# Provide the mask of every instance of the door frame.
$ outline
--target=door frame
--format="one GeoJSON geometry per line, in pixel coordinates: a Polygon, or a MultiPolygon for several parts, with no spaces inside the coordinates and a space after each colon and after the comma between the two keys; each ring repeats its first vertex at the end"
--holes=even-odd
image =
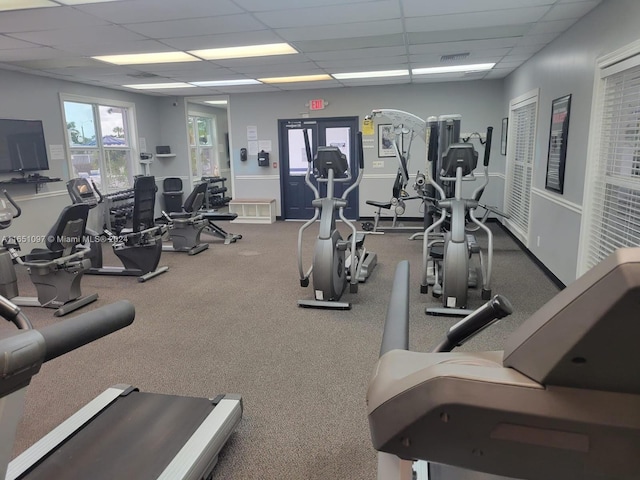
{"type": "MultiPolygon", "coordinates": [[[[311,147],[313,153],[319,144],[320,135],[320,131],[325,123],[328,124],[338,122],[348,122],[355,125],[355,129],[352,133],[353,137],[351,144],[351,158],[350,167],[352,172],[353,182],[357,178],[358,170],[356,158],[358,154],[356,141],[359,123],[359,116],[342,116],[340,117],[295,118],[278,119],[278,137],[280,157],[279,162],[280,186],[280,197],[282,217],[286,221],[286,210],[287,193],[286,185],[289,175],[287,170],[289,166],[288,162],[283,161],[285,155],[289,154],[282,148],[287,142],[285,138],[288,130],[285,125],[292,124],[299,124],[301,129],[306,125],[315,128],[317,133],[313,135],[313,143],[311,147]]],[[[352,205],[355,220],[359,220],[359,188],[356,188],[348,197],[353,198],[352,205]]]]}

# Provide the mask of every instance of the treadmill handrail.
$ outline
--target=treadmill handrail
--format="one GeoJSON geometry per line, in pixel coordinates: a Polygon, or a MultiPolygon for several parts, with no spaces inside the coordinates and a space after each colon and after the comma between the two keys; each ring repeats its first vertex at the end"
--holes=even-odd
{"type": "Polygon", "coordinates": [[[409,350],[409,314],[410,270],[408,260],[403,260],[397,265],[394,278],[392,293],[387,312],[380,352],[380,357],[391,350],[398,349],[409,350]]]}

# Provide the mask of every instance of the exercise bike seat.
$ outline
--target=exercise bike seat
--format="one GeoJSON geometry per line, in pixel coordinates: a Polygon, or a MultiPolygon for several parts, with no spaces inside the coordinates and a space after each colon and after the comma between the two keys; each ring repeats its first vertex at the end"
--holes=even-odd
{"type": "Polygon", "coordinates": [[[381,202],[370,200],[366,200],[366,204],[380,208],[387,209],[387,210],[391,209],[392,204],[389,202],[381,202]]]}

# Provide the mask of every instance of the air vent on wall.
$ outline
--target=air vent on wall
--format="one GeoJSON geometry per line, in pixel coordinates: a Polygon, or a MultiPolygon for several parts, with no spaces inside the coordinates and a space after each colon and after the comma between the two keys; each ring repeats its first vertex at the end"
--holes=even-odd
{"type": "Polygon", "coordinates": [[[144,72],[140,72],[142,73],[131,74],[127,74],[127,76],[134,78],[151,78],[158,77],[158,75],[152,73],[144,72]]]}
{"type": "Polygon", "coordinates": [[[467,52],[465,53],[461,53],[445,55],[441,56],[440,62],[457,62],[466,58],[471,54],[467,52]]]}

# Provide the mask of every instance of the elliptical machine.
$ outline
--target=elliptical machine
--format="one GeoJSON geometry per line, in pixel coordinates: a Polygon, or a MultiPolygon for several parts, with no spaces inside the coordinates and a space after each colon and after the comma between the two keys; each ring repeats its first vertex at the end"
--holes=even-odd
{"type": "Polygon", "coordinates": [[[442,156],[442,167],[439,178],[441,182],[448,183],[446,190],[451,193],[447,195],[444,188],[429,175],[429,184],[438,192],[440,199],[431,199],[440,211],[440,218],[425,230],[423,238],[423,272],[421,284],[421,293],[427,293],[429,284],[428,274],[430,270],[434,273],[434,284],[433,295],[442,299],[443,307],[427,308],[426,313],[436,315],[466,316],[472,312],[467,306],[469,284],[482,284],[482,299],[487,300],[492,297],[490,284],[492,267],[493,245],[493,236],[491,230],[480,220],[475,217],[474,213],[479,204],[477,199],[488,183],[488,168],[493,127],[487,128],[484,156],[484,184],[474,191],[470,199],[462,198],[462,181],[475,180],[473,172],[477,165],[478,154],[471,143],[452,143],[442,156]],[[473,235],[468,235],[466,231],[467,220],[473,223],[476,230],[480,229],[485,232],[487,239],[487,256],[486,261],[473,235]],[[474,252],[478,254],[480,261],[480,269],[472,269],[477,279],[470,281],[470,260],[474,252]],[[446,221],[450,222],[448,228],[442,233],[435,233],[446,221]]]}
{"type": "Polygon", "coordinates": [[[305,182],[315,195],[311,205],[315,208],[314,216],[300,228],[298,236],[298,262],[301,287],[309,286],[309,277],[313,275],[314,300],[299,300],[298,305],[302,307],[337,309],[347,310],[351,308],[350,302],[339,302],[348,282],[352,293],[357,293],[359,282],[365,282],[377,263],[377,255],[364,248],[365,234],[357,231],[355,225],[345,217],[344,210],[347,206],[347,196],[361,183],[364,167],[364,160],[361,131],[357,137],[357,152],[359,164],[359,174],[353,184],[346,188],[340,198],[333,198],[335,183],[348,183],[352,179],[347,159],[338,147],[326,146],[319,147],[314,159],[312,157],[308,134],[305,129],[304,137],[308,163],[305,182]],[[302,241],[304,231],[315,222],[320,217],[319,235],[316,242],[312,266],[305,272],[302,259],[302,241]],[[343,239],[336,227],[336,209],[340,218],[352,231],[347,240],[343,239]],[[316,181],[327,185],[326,197],[321,197],[318,189],[310,180],[312,165],[316,181]]]}

